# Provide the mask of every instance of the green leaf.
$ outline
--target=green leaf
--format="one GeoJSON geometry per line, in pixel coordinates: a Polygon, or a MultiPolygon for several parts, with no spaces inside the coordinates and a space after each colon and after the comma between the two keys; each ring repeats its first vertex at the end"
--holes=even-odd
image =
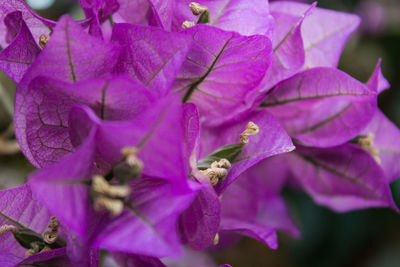
{"type": "Polygon", "coordinates": [[[197,168],[200,170],[204,170],[210,167],[211,165],[214,161],[218,161],[221,159],[226,159],[230,162],[232,163],[243,150],[244,146],[244,145],[240,143],[235,143],[237,144],[232,144],[220,147],[204,158],[199,160],[197,164],[197,168]]]}

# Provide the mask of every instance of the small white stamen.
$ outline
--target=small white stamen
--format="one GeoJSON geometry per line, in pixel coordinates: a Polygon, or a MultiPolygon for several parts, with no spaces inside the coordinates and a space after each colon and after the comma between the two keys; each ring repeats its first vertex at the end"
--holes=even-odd
{"type": "Polygon", "coordinates": [[[248,136],[257,134],[258,132],[259,134],[259,128],[255,123],[251,122],[249,122],[246,126],[246,127],[245,131],[241,134],[240,134],[239,138],[241,143],[245,145],[246,145],[249,143],[249,139],[248,136]]]}
{"type": "Polygon", "coordinates": [[[368,152],[375,160],[378,164],[381,164],[381,160],[379,156],[379,148],[378,150],[375,146],[374,148],[374,141],[375,137],[373,133],[371,133],[367,136],[363,137],[359,137],[357,140],[357,144],[362,148],[368,152]]]}
{"type": "Polygon", "coordinates": [[[39,38],[39,44],[42,49],[44,49],[47,43],[50,39],[50,36],[43,34],[41,34],[39,38]]]}
{"type": "Polygon", "coordinates": [[[218,245],[219,241],[219,234],[217,233],[214,238],[213,243],[214,246],[218,245]]]}
{"type": "Polygon", "coordinates": [[[213,186],[217,185],[219,181],[226,177],[228,174],[227,168],[228,170],[231,166],[230,162],[226,159],[220,159],[220,161],[214,161],[211,165],[211,167],[205,170],[200,170],[201,173],[208,177],[211,184],[213,186]]]}
{"type": "Polygon", "coordinates": [[[208,9],[206,6],[199,5],[201,4],[194,2],[193,2],[189,4],[190,9],[195,16],[196,14],[196,16],[201,14],[209,10],[208,9]]]}
{"type": "Polygon", "coordinates": [[[0,237],[7,232],[13,232],[17,230],[17,227],[16,227],[12,225],[4,225],[0,227],[0,237]]]}
{"type": "Polygon", "coordinates": [[[192,21],[184,21],[182,24],[182,28],[185,29],[195,26],[195,23],[192,21]]]}

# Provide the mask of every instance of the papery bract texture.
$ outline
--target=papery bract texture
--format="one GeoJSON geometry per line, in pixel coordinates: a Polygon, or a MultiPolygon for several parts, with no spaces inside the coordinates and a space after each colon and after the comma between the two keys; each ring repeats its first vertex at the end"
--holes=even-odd
{"type": "Polygon", "coordinates": [[[321,147],[327,147],[342,144],[354,137],[368,124],[376,110],[376,93],[372,91],[366,86],[341,71],[331,68],[322,67],[308,70],[298,74],[289,79],[278,84],[266,97],[262,105],[270,112],[277,117],[290,135],[295,138],[306,144],[321,147]]]}
{"type": "Polygon", "coordinates": [[[214,27],[203,25],[198,25],[185,30],[186,34],[192,37],[194,43],[188,54],[174,85],[174,90],[182,95],[182,102],[190,101],[196,104],[206,124],[215,125],[234,118],[239,114],[250,109],[258,93],[255,89],[267,72],[271,63],[272,48],[270,40],[264,36],[256,35],[248,37],[232,32],[227,32],[214,27]]]}
{"type": "MultiPolygon", "coordinates": [[[[246,1],[238,0],[233,0],[223,1],[219,0],[215,1],[211,0],[202,0],[197,3],[207,7],[210,13],[210,25],[214,26],[227,31],[235,31],[243,35],[253,35],[258,34],[270,36],[272,32],[274,23],[272,17],[269,13],[268,1],[258,0],[250,0],[246,1]]],[[[195,22],[199,19],[191,13],[189,5],[192,1],[188,0],[182,1],[175,1],[175,9],[173,13],[172,29],[178,31],[182,29],[182,23],[185,21],[191,21],[195,22]]]]}
{"type": "Polygon", "coordinates": [[[191,43],[190,37],[177,33],[166,32],[158,28],[127,24],[116,24],[113,29],[112,40],[121,45],[125,46],[118,60],[115,70],[116,73],[125,73],[139,80],[149,88],[153,95],[158,96],[164,96],[168,94],[171,86],[185,58],[191,43]]]}
{"type": "Polygon", "coordinates": [[[179,226],[183,241],[189,245],[192,248],[196,250],[202,250],[212,245],[215,236],[218,232],[220,221],[220,210],[221,212],[220,202],[218,196],[212,188],[208,186],[200,191],[197,195],[192,204],[188,209],[184,211],[180,219],[180,224],[179,226]]]}
{"type": "Polygon", "coordinates": [[[271,156],[292,151],[294,147],[291,140],[277,120],[269,113],[263,110],[252,113],[239,122],[228,124],[213,128],[203,128],[202,137],[202,156],[204,157],[216,149],[222,146],[235,143],[239,143],[239,136],[246,128],[247,122],[254,122],[259,128],[259,133],[249,137],[249,142],[244,148],[241,154],[232,163],[232,167],[229,171],[228,176],[216,186],[216,190],[220,193],[226,189],[228,185],[232,183],[237,177],[247,169],[264,159],[271,156]]]}
{"type": "Polygon", "coordinates": [[[2,37],[0,39],[0,46],[4,48],[12,41],[7,34],[7,28],[4,21],[5,17],[10,13],[17,11],[21,11],[23,19],[32,33],[34,41],[35,39],[37,44],[38,43],[40,35],[43,34],[49,35],[51,29],[48,27],[52,27],[56,24],[54,22],[41,18],[35,14],[23,0],[9,0],[5,1],[1,1],[0,6],[0,33],[2,37]]]}
{"type": "Polygon", "coordinates": [[[390,188],[384,173],[376,161],[363,149],[353,144],[346,144],[337,147],[321,149],[313,148],[307,148],[298,146],[296,152],[290,155],[290,165],[293,173],[302,186],[313,198],[317,203],[327,206],[336,211],[341,212],[357,209],[376,207],[391,207],[397,210],[392,198],[390,188]]]}
{"type": "Polygon", "coordinates": [[[69,113],[72,107],[76,105],[83,104],[88,105],[101,118],[107,120],[126,120],[135,118],[138,114],[150,106],[152,99],[146,88],[141,83],[128,77],[117,76],[100,79],[87,80],[73,84],[63,82],[46,77],[40,77],[36,78],[30,83],[29,92],[24,99],[26,129],[23,129],[27,139],[27,147],[22,147],[23,151],[27,150],[32,156],[38,167],[48,166],[52,163],[57,162],[60,158],[74,150],[69,134],[69,113]]]}
{"type": "Polygon", "coordinates": [[[12,79],[16,82],[19,82],[29,67],[33,62],[41,51],[29,30],[25,22],[23,21],[22,14],[20,11],[18,11],[11,13],[4,18],[6,25],[10,25],[11,24],[14,29],[15,33],[15,37],[9,45],[5,49],[1,51],[0,56],[0,68],[12,79]]]}
{"type": "MultiPolygon", "coordinates": [[[[358,26],[360,22],[360,18],[356,15],[318,8],[315,8],[310,15],[306,16],[301,27],[301,32],[306,56],[304,68],[311,68],[321,66],[337,67],[342,50],[348,38],[358,26]]],[[[285,14],[285,16],[294,16],[301,17],[310,7],[310,5],[300,3],[283,1],[272,2],[270,6],[273,16],[275,12],[285,14]]]]}
{"type": "Polygon", "coordinates": [[[14,118],[16,135],[22,151],[31,163],[39,168],[41,164],[32,154],[29,148],[27,132],[26,133],[27,123],[27,110],[31,107],[26,103],[25,98],[31,94],[29,84],[35,77],[44,76],[70,83],[91,78],[100,77],[108,72],[113,68],[116,56],[121,52],[115,46],[108,44],[102,42],[84,32],[83,28],[73,21],[70,17],[64,16],[60,20],[45,48],[18,85],[15,103],[15,114],[14,118]]]}
{"type": "Polygon", "coordinates": [[[360,136],[366,136],[373,135],[373,142],[372,146],[378,150],[378,157],[380,161],[380,164],[384,172],[388,182],[392,182],[397,179],[400,175],[400,167],[398,163],[400,160],[400,132],[397,126],[390,121],[383,113],[381,110],[377,110],[374,116],[371,121],[366,128],[361,131],[360,136]]]}

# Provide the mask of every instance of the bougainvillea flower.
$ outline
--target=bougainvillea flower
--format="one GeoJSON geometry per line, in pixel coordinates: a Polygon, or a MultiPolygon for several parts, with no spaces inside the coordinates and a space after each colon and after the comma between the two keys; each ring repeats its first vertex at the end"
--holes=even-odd
{"type": "MultiPolygon", "coordinates": [[[[24,185],[16,188],[0,191],[0,210],[1,214],[0,225],[2,232],[0,238],[1,239],[0,246],[1,250],[0,257],[0,261],[1,265],[6,267],[38,264],[42,266],[73,266],[70,260],[67,256],[67,251],[65,245],[65,241],[68,234],[63,224],[57,231],[57,241],[52,243],[46,239],[44,234],[48,227],[51,217],[47,209],[38,201],[33,198],[29,185],[24,185]],[[35,251],[36,248],[44,251],[35,251]],[[34,246],[33,243],[37,243],[37,247],[34,246]],[[48,248],[42,248],[43,245],[48,248]]],[[[97,266],[98,259],[89,259],[89,255],[85,255],[87,266],[97,266]]]]}
{"type": "Polygon", "coordinates": [[[272,49],[270,40],[266,37],[261,35],[243,36],[233,32],[228,32],[214,27],[203,25],[198,25],[185,30],[186,34],[192,37],[194,43],[188,54],[174,85],[175,92],[181,94],[182,102],[190,101],[197,105],[205,123],[209,125],[216,125],[233,118],[239,114],[251,108],[257,93],[257,86],[268,72],[271,62],[272,49]]]}
{"type": "MultiPolygon", "coordinates": [[[[259,129],[259,133],[252,137],[237,157],[231,164],[228,175],[213,188],[209,186],[201,190],[192,204],[182,215],[180,222],[180,228],[183,239],[188,245],[194,249],[199,250],[209,247],[213,242],[217,233],[220,229],[221,215],[221,205],[219,196],[224,197],[223,191],[242,173],[253,165],[265,158],[278,154],[288,152],[294,148],[290,139],[273,116],[264,111],[252,113],[241,122],[229,124],[214,128],[202,128],[202,135],[200,139],[199,131],[200,127],[198,115],[194,105],[186,105],[186,122],[187,128],[186,133],[187,147],[191,152],[190,156],[187,160],[192,167],[191,173],[198,182],[206,184],[210,183],[206,178],[204,181],[197,169],[196,163],[200,157],[205,157],[215,150],[225,145],[238,143],[240,135],[246,127],[246,124],[250,121],[255,123],[259,129]]],[[[272,228],[268,228],[267,231],[273,232],[272,228]]],[[[246,219],[242,220],[243,226],[246,222],[246,219]]],[[[228,227],[223,230],[229,230],[228,227]]]]}
{"type": "Polygon", "coordinates": [[[28,119],[26,115],[27,110],[33,106],[28,106],[25,97],[30,96],[30,84],[35,77],[44,76],[70,83],[93,78],[98,78],[110,72],[115,63],[115,59],[120,52],[116,46],[102,42],[84,32],[81,26],[68,17],[62,17],[58,23],[49,41],[46,46],[24,76],[17,88],[15,103],[15,132],[20,145],[26,157],[36,166],[40,166],[40,164],[35,158],[28,147],[28,137],[26,131],[28,119]]]}
{"type": "Polygon", "coordinates": [[[182,113],[181,107],[171,108],[171,103],[167,106],[164,101],[161,112],[157,112],[157,106],[130,123],[116,122],[101,122],[89,108],[75,108],[71,110],[70,131],[76,131],[73,142],[82,141],[82,145],[72,154],[67,155],[63,160],[42,170],[29,179],[34,192],[59,219],[75,232],[92,247],[98,247],[115,251],[133,253],[159,257],[176,254],[180,249],[180,244],[176,230],[177,219],[180,214],[192,201],[199,186],[187,181],[183,163],[183,143],[176,144],[175,140],[182,140],[183,128],[175,127],[177,132],[166,135],[166,129],[181,122],[178,112],[182,113]],[[111,217],[103,212],[95,212],[92,202],[97,203],[90,191],[89,183],[94,183],[92,177],[100,170],[95,170],[94,166],[103,167],[105,162],[113,166],[122,158],[121,149],[127,146],[136,146],[139,150],[137,156],[143,163],[143,177],[128,183],[132,191],[125,203],[125,207],[116,217],[111,217]],[[132,246],[132,238],[143,240],[145,242],[137,242],[137,246],[132,246]]]}
{"type": "Polygon", "coordinates": [[[5,49],[0,52],[0,68],[11,78],[16,82],[20,82],[23,76],[29,67],[33,62],[41,51],[28,28],[22,17],[22,13],[20,11],[16,11],[11,13],[4,18],[4,22],[8,27],[8,32],[14,37],[9,45],[5,49]]]}
{"type": "Polygon", "coordinates": [[[277,117],[291,136],[306,144],[321,147],[327,147],[342,144],[354,137],[369,123],[376,110],[376,91],[371,90],[365,85],[346,74],[336,69],[324,67],[320,67],[304,71],[276,85],[266,96],[262,104],[270,112],[277,117]]]}

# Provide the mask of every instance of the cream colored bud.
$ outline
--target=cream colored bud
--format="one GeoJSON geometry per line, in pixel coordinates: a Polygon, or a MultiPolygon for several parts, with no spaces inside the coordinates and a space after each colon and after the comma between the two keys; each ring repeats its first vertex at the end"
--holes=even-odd
{"type": "Polygon", "coordinates": [[[110,185],[105,179],[105,178],[99,175],[95,175],[92,179],[92,190],[97,193],[113,198],[123,198],[129,196],[131,192],[131,188],[129,186],[125,185],[110,185]]]}
{"type": "Polygon", "coordinates": [[[214,238],[213,243],[214,246],[218,245],[219,241],[219,234],[217,233],[214,238]]]}
{"type": "Polygon", "coordinates": [[[195,26],[195,22],[191,21],[184,21],[182,24],[182,28],[185,29],[195,26]]]}
{"type": "Polygon", "coordinates": [[[374,141],[375,137],[373,133],[371,133],[367,136],[359,137],[357,140],[357,144],[362,148],[368,152],[375,160],[378,164],[381,164],[381,160],[379,156],[379,149],[375,147],[374,146],[374,141]]]}
{"type": "Polygon", "coordinates": [[[190,9],[195,16],[196,14],[196,16],[201,14],[208,10],[209,9],[205,6],[200,5],[199,3],[193,2],[189,4],[190,9]]]}
{"type": "Polygon", "coordinates": [[[257,134],[258,132],[259,134],[259,128],[255,123],[251,122],[249,122],[246,126],[246,127],[245,131],[241,134],[240,134],[239,138],[241,143],[245,145],[246,145],[249,143],[249,139],[248,136],[257,134]]]}
{"type": "Polygon", "coordinates": [[[44,49],[47,43],[50,39],[50,36],[43,34],[41,34],[39,38],[39,44],[42,49],[44,49]]]}
{"type": "Polygon", "coordinates": [[[44,242],[48,244],[52,244],[56,242],[58,237],[58,232],[56,231],[49,231],[47,232],[46,232],[42,235],[43,237],[44,242]]]}
{"type": "Polygon", "coordinates": [[[121,214],[123,210],[124,206],[124,204],[121,200],[117,199],[112,199],[105,197],[96,197],[94,201],[94,207],[96,211],[101,211],[105,210],[109,211],[112,216],[117,216],[121,214]]]}
{"type": "Polygon", "coordinates": [[[0,227],[0,237],[7,232],[13,232],[17,230],[17,228],[15,226],[11,225],[4,225],[0,227]]]}

